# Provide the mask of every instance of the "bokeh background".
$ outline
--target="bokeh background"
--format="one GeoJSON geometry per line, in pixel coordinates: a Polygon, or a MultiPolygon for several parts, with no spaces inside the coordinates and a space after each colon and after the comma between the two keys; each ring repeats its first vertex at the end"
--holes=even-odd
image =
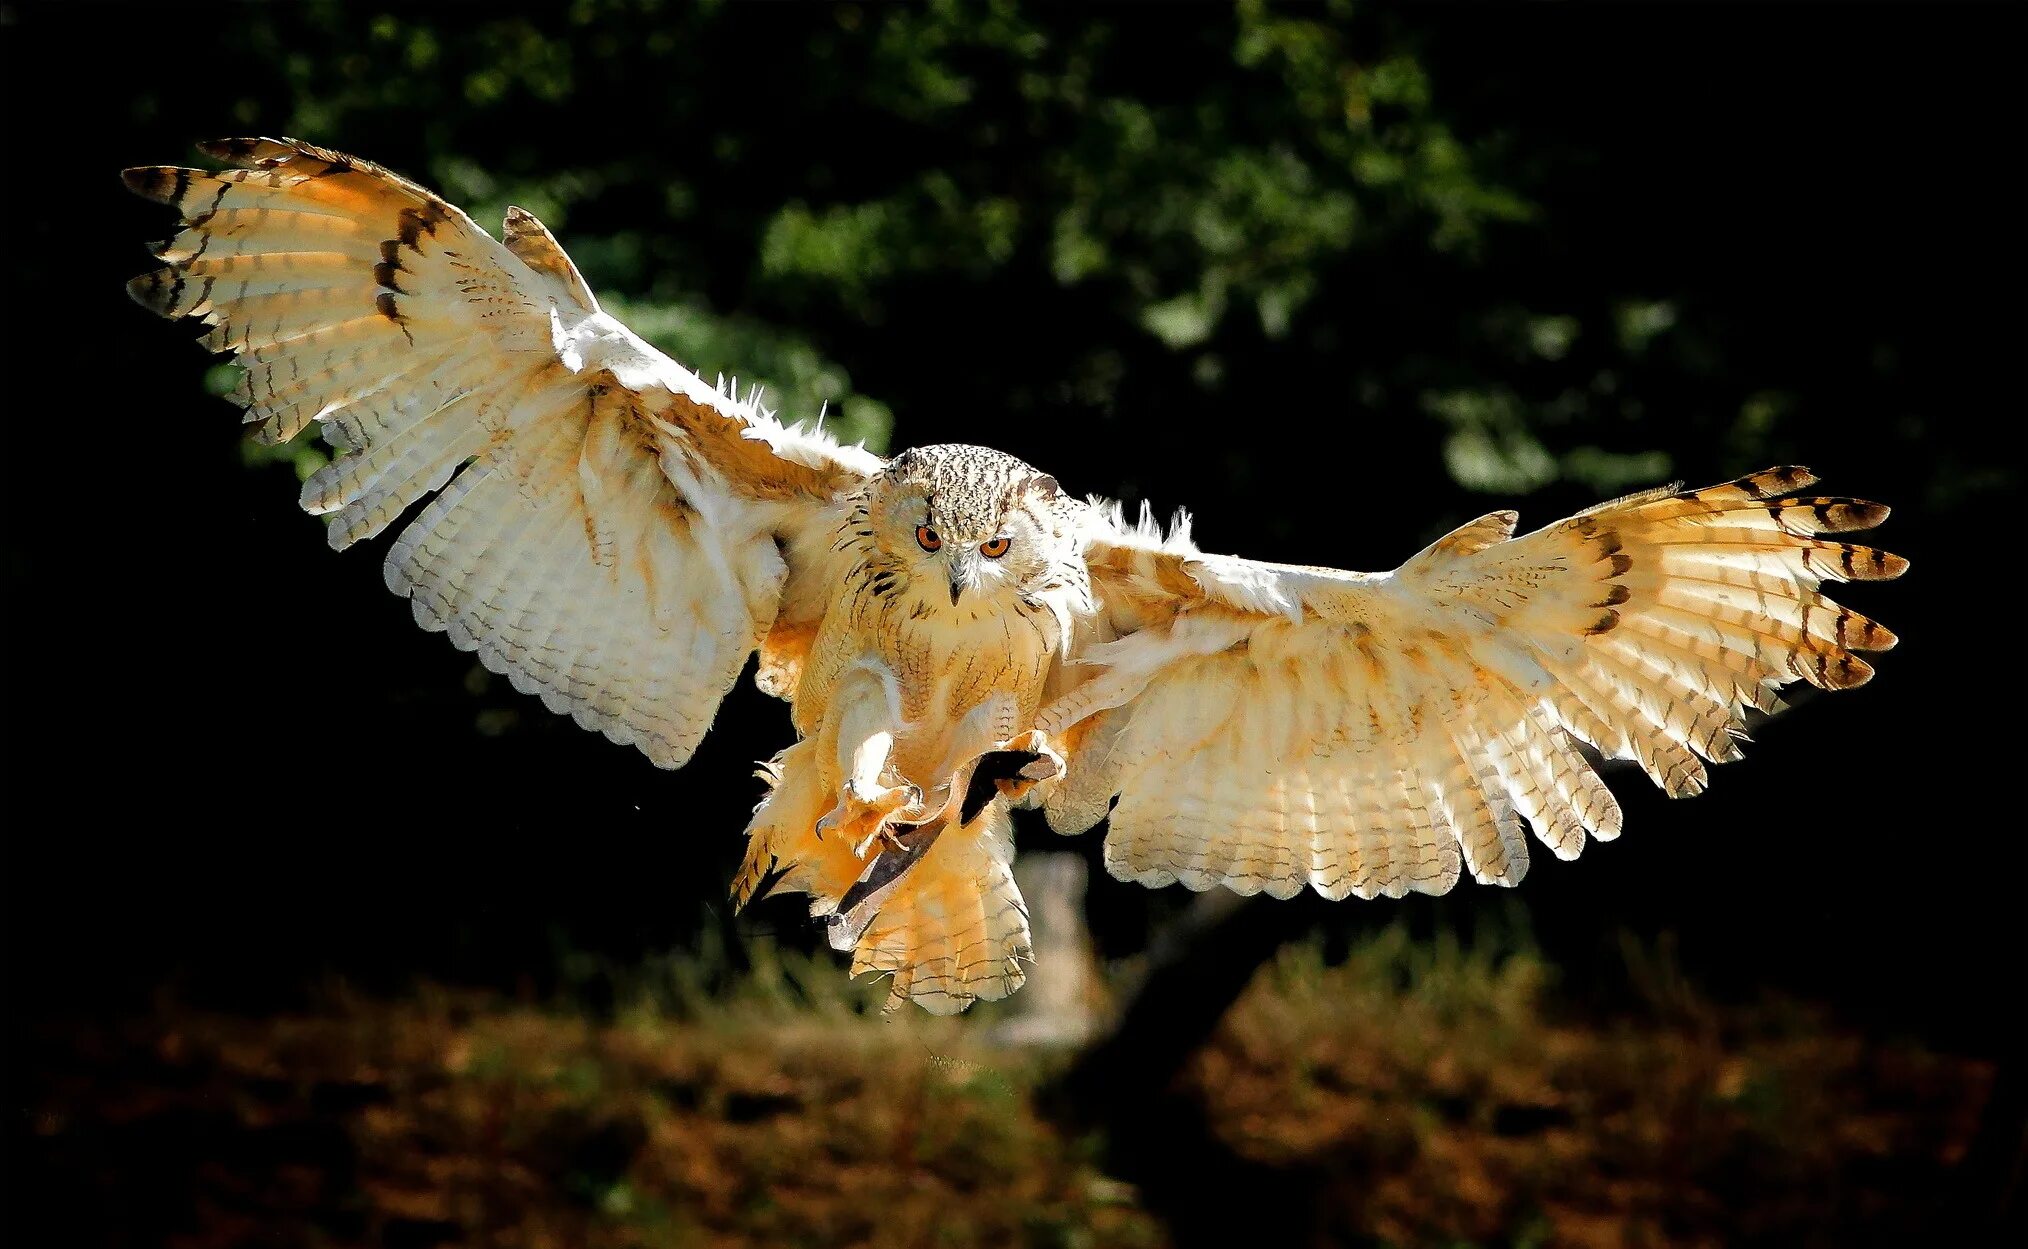
{"type": "Polygon", "coordinates": [[[2021,838],[2010,544],[2022,495],[2028,138],[2021,10],[2006,6],[1056,7],[575,3],[140,6],[0,3],[10,341],[5,392],[7,1223],[70,1245],[939,1245],[1976,1243],[2018,1229],[2023,1159],[2021,838]],[[1791,461],[1897,509],[1879,541],[1914,561],[1906,580],[1845,595],[1904,638],[1865,690],[1802,702],[1694,802],[1666,802],[1635,771],[1610,772],[1630,832],[1568,864],[1541,853],[1524,887],[1397,902],[1245,904],[1119,885],[1097,868],[1097,844],[1021,825],[1022,849],[1083,855],[1092,976],[1068,995],[1093,1042],[1008,1045],[1012,1011],[883,1020],[788,900],[734,918],[722,900],[763,759],[788,740],[787,709],[743,685],[691,766],[673,775],[551,716],[411,624],[368,551],[334,555],[292,498],[317,449],[255,454],[222,401],[217,363],[123,297],[169,216],[120,190],[119,167],[193,160],[195,139],[289,133],[406,171],[492,224],[514,202],[548,222],[611,308],[697,371],[766,382],[776,404],[884,446],[974,440],[1026,457],[1077,490],[1194,509],[1205,548],[1291,561],[1386,569],[1458,521],[1515,502],[1532,523],[1672,477],[1700,484],[1791,461]]]}

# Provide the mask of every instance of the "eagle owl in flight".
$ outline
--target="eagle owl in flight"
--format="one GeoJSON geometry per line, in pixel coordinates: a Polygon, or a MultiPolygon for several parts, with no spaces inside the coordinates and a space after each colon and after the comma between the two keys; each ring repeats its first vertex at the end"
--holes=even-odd
{"type": "Polygon", "coordinates": [[[1700,491],[1660,488],[1617,500],[1517,538],[1513,511],[1495,511],[1446,535],[1389,574],[1291,566],[1199,552],[1182,517],[1170,531],[1064,492],[1054,478],[1004,453],[964,444],[922,447],[886,459],[794,425],[675,363],[604,312],[570,260],[535,217],[510,209],[500,242],[432,192],[370,163],[292,140],[238,139],[203,146],[226,172],[155,166],[125,172],[130,189],[179,210],[183,224],[130,292],[166,318],[199,317],[244,370],[236,396],[262,442],[290,440],[314,422],[339,456],[302,488],[337,548],[377,534],[434,492],[386,554],[385,579],[418,620],[552,708],[672,769],[687,761],[751,653],[762,690],[791,701],[799,740],[772,761],[733,894],[742,904],[767,887],[804,892],[856,972],[890,973],[893,996],[943,1014],[1014,991],[1030,954],[1026,910],[1011,873],[1011,806],[1040,807],[1054,830],[1076,834],[1111,816],[1103,857],[1113,875],[1145,884],[1358,897],[1447,892],[1461,875],[1510,886],[1527,870],[1529,830],[1561,858],[1620,833],[1622,812],[1579,748],[1634,761],[1672,797],[1701,792],[1709,763],[1737,759],[1747,709],[1773,710],[1779,686],[1857,687],[1895,635],[1820,594],[1822,582],[1897,577],[1904,559],[1822,536],[1877,525],[1888,509],[1853,499],[1802,496],[1809,472],[1780,467],[1700,491]]]}

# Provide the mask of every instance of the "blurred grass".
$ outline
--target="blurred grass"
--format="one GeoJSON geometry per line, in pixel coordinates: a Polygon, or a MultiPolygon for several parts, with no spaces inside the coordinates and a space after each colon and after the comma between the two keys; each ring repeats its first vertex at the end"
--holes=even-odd
{"type": "Polygon", "coordinates": [[[1923,1244],[1927,1228],[1952,1225],[1944,1210],[1948,1168],[1962,1160],[1994,1078],[1990,1065],[1860,1036],[1811,1005],[1780,997],[1736,1005],[1707,999],[1679,971],[1671,944],[1623,941],[1628,976],[1645,1004],[1602,1025],[1577,1003],[1556,996],[1553,971],[1519,933],[1416,941],[1397,925],[1328,964],[1315,946],[1291,946],[1263,971],[1192,1069],[1190,1083],[1241,1158],[1314,1169],[1335,1233],[1358,1244],[1923,1244]]]}
{"type": "MultiPolygon", "coordinates": [[[[1061,1055],[989,1049],[980,1020],[880,1014],[881,986],[849,983],[833,962],[757,939],[740,974],[712,944],[620,970],[566,952],[581,978],[605,976],[617,1000],[611,1011],[580,1010],[569,987],[548,1005],[427,986],[394,1001],[331,988],[316,1011],[257,1020],[161,1004],[151,1018],[63,1033],[45,1059],[52,1073],[28,1121],[79,1206],[111,1218],[105,1243],[263,1244],[579,1246],[794,1245],[1163,1245],[1171,1242],[1131,1188],[1102,1173],[1098,1140],[1066,1137],[1032,1103],[1061,1055]]],[[[1183,1079],[1219,1137],[1241,1157],[1305,1177],[1316,1194],[1320,1236],[1354,1244],[1581,1244],[1872,1243],[1922,1214],[1970,1137],[1992,1075],[1986,1064],[1865,1040],[1797,1002],[1726,1007],[1698,995],[1661,949],[1632,949],[1651,1004],[1600,1027],[1556,994],[1553,974],[1518,930],[1418,939],[1395,926],[1330,959],[1318,944],[1292,946],[1264,970],[1183,1079]]]]}

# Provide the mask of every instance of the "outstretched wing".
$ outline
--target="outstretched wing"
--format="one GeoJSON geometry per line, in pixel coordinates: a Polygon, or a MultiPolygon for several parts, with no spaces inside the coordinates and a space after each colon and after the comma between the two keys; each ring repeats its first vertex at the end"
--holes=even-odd
{"type": "Polygon", "coordinates": [[[1621,831],[1620,808],[1578,748],[1635,761],[1672,797],[1702,792],[1708,763],[1737,759],[1747,709],[1773,710],[1778,687],[1799,680],[1830,690],[1862,685],[1873,670],[1852,652],[1886,650],[1897,640],[1886,629],[1820,594],[1822,582],[1898,577],[1906,560],[1818,535],[1878,525],[1888,509],[1851,499],[1784,497],[1816,480],[1803,468],[1777,468],[1700,492],[1657,490],[1619,500],[1513,540],[1514,512],[1495,512],[1446,536],[1388,575],[1262,564],[1196,552],[1186,536],[1101,519],[1088,553],[1102,632],[1063,673],[1085,676],[1044,711],[1044,726],[1072,744],[1069,771],[1045,809],[1061,832],[1096,824],[1117,794],[1104,858],[1121,878],[1290,896],[1308,884],[1327,897],[1447,891],[1466,867],[1481,882],[1516,884],[1528,865],[1524,825],[1562,858],[1621,831]]]}
{"type": "Polygon", "coordinates": [[[532,215],[511,209],[501,243],[435,194],[373,164],[291,140],[243,139],[205,145],[206,154],[237,168],[217,173],[163,166],[127,170],[127,186],[182,213],[182,229],[156,252],[166,265],[129,283],[135,299],[165,317],[199,317],[212,327],[204,345],[234,354],[245,371],[236,395],[261,441],[283,442],[315,422],[339,456],[303,486],[302,506],[328,517],[335,548],[378,534],[426,494],[441,491],[396,540],[384,565],[390,589],[411,599],[416,618],[550,706],[672,768],[688,759],[746,658],[777,620],[822,614],[821,576],[795,583],[796,562],[827,549],[846,497],[880,464],[873,455],[776,422],[763,409],[709,386],[605,315],[569,259],[532,215]]]}

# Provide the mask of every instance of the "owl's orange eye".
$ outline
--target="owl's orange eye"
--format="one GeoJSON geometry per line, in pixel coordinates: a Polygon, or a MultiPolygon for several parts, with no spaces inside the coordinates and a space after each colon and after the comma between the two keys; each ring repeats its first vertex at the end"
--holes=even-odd
{"type": "Polygon", "coordinates": [[[1004,536],[981,545],[979,549],[982,555],[990,559],[998,559],[1006,554],[1010,546],[1010,540],[1004,536]]]}
{"type": "Polygon", "coordinates": [[[943,544],[942,538],[932,529],[926,525],[921,525],[915,532],[917,542],[925,551],[932,552],[938,551],[943,544]]]}

